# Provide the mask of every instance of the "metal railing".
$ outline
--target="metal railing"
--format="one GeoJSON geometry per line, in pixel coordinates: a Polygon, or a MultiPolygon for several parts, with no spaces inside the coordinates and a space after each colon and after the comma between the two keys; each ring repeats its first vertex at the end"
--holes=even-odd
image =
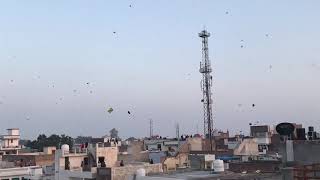
{"type": "Polygon", "coordinates": [[[22,145],[14,146],[4,146],[0,145],[0,150],[5,150],[9,149],[7,150],[16,149],[21,149],[22,147],[22,145]]]}

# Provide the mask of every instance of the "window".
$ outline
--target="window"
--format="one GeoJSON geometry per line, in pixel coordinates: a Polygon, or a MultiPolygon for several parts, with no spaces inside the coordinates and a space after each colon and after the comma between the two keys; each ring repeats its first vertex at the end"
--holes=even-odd
{"type": "Polygon", "coordinates": [[[98,157],[98,161],[100,165],[100,167],[106,167],[105,158],[106,157],[98,157]]]}
{"type": "Polygon", "coordinates": [[[258,148],[259,152],[265,152],[263,151],[267,150],[267,146],[265,145],[258,145],[258,148]]]}
{"type": "Polygon", "coordinates": [[[65,157],[65,170],[70,170],[70,166],[69,157],[65,157]]]}
{"type": "Polygon", "coordinates": [[[13,139],[11,139],[11,143],[13,143],[13,139]]]}
{"type": "Polygon", "coordinates": [[[85,157],[84,160],[84,165],[88,165],[89,163],[89,161],[88,157],[85,157]]]}

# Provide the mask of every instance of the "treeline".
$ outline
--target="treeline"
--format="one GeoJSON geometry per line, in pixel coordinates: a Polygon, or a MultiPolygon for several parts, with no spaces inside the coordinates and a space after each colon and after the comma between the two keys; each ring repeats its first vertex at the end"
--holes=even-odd
{"type": "Polygon", "coordinates": [[[60,146],[64,144],[68,144],[70,147],[71,148],[73,147],[73,143],[74,141],[72,137],[64,135],[65,134],[60,135],[52,134],[52,135],[48,137],[44,134],[40,134],[37,138],[36,140],[26,142],[25,145],[25,146],[30,148],[32,149],[36,149],[39,151],[43,151],[43,149],[44,147],[53,146],[60,148],[60,146]]]}

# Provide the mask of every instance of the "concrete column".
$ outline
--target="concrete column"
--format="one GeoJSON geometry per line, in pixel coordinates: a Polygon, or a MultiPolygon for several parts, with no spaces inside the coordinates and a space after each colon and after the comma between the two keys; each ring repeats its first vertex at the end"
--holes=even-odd
{"type": "Polygon", "coordinates": [[[282,180],[292,180],[293,178],[293,168],[291,167],[287,167],[289,168],[284,168],[280,171],[282,171],[282,180]]]}
{"type": "Polygon", "coordinates": [[[295,161],[294,160],[294,156],[293,145],[293,141],[291,140],[287,140],[286,143],[286,161],[289,162],[295,161]]]}

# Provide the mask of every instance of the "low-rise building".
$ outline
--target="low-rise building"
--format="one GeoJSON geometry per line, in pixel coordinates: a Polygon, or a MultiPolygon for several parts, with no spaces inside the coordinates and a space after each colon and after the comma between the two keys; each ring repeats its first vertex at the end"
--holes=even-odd
{"type": "Polygon", "coordinates": [[[158,173],[162,172],[162,164],[152,164],[140,162],[124,163],[123,161],[119,162],[117,158],[118,152],[118,148],[116,147],[105,146],[105,142],[100,144],[90,145],[84,149],[77,149],[69,150],[69,146],[63,145],[61,149],[56,151],[55,156],[55,179],[63,180],[92,179],[102,180],[103,179],[121,180],[126,179],[134,174],[137,170],[142,168],[146,170],[147,173],[158,173]]]}
{"type": "Polygon", "coordinates": [[[259,155],[258,144],[255,140],[254,138],[246,138],[242,140],[239,145],[234,148],[234,153],[233,151],[234,156],[239,156],[242,161],[248,161],[254,159],[259,155]]]}
{"type": "MultiPolygon", "coordinates": [[[[41,167],[37,166],[30,166],[28,167],[24,167],[6,168],[0,169],[0,179],[5,180],[24,180],[28,179],[33,180],[47,180],[47,179],[43,177],[43,171],[41,167]]],[[[48,178],[49,180],[53,180],[52,178],[48,178]]]]}
{"type": "Polygon", "coordinates": [[[146,150],[153,151],[177,151],[179,144],[180,143],[182,142],[177,139],[172,139],[161,138],[157,139],[148,139],[144,140],[144,147],[146,150]]]}
{"type": "Polygon", "coordinates": [[[54,156],[56,149],[56,147],[44,147],[43,150],[43,152],[23,153],[19,152],[19,154],[6,154],[2,156],[2,160],[5,162],[9,162],[14,163],[14,165],[18,167],[35,166],[42,166],[40,167],[46,166],[50,166],[54,164],[54,156]]]}
{"type": "Polygon", "coordinates": [[[31,153],[15,154],[11,154],[3,155],[2,160],[8,162],[12,162],[17,166],[21,167],[32,166],[48,166],[53,164],[54,162],[54,154],[46,154],[42,152],[38,152],[36,153],[31,153]]]}
{"type": "Polygon", "coordinates": [[[271,143],[271,134],[270,127],[267,125],[261,125],[257,126],[250,126],[250,131],[251,137],[255,138],[256,143],[257,141],[259,152],[259,154],[266,154],[269,148],[269,146],[271,143]]]}
{"type": "MultiPolygon", "coordinates": [[[[126,146],[127,147],[123,148],[121,152],[119,152],[118,156],[118,160],[125,162],[123,163],[141,162],[149,162],[150,158],[149,156],[150,152],[144,150],[144,143],[143,141],[139,141],[135,140],[137,141],[131,141],[126,144],[127,145],[122,144],[122,146],[126,146]]],[[[121,149],[121,147],[118,148],[121,149]]],[[[156,150],[155,153],[157,152],[156,150]]]]}
{"type": "Polygon", "coordinates": [[[195,170],[201,170],[212,169],[213,167],[213,162],[215,159],[215,155],[211,154],[190,154],[189,157],[190,163],[190,167],[195,170]]]}
{"type": "Polygon", "coordinates": [[[91,145],[84,149],[79,149],[69,150],[69,145],[63,145],[61,149],[55,152],[55,179],[61,179],[59,180],[68,179],[92,179],[96,177],[98,167],[113,167],[117,165],[117,161],[118,149],[117,147],[104,146],[104,142],[100,144],[91,145]]]}
{"type": "Polygon", "coordinates": [[[320,148],[320,141],[318,140],[288,140],[284,142],[282,142],[281,147],[282,160],[284,164],[308,165],[311,164],[319,164],[320,162],[320,158],[319,154],[320,148]]]}
{"type": "Polygon", "coordinates": [[[165,157],[161,157],[162,160],[161,161],[163,165],[163,170],[166,172],[171,171],[175,171],[178,169],[182,169],[189,168],[190,166],[189,154],[192,152],[197,152],[202,151],[202,149],[203,139],[200,137],[196,137],[192,138],[187,138],[179,147],[178,152],[173,155],[172,155],[165,157]]]}
{"type": "Polygon", "coordinates": [[[20,132],[18,128],[9,128],[11,129],[7,129],[7,132],[9,132],[5,135],[1,135],[0,138],[0,155],[7,154],[17,154],[21,147],[19,144],[20,136],[20,132]]]}

